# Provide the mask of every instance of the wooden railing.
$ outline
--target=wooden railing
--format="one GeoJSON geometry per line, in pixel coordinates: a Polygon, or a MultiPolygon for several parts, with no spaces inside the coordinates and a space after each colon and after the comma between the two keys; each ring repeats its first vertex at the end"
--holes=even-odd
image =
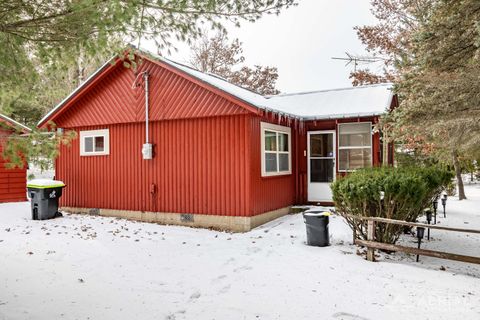
{"type": "Polygon", "coordinates": [[[400,225],[414,227],[419,227],[446,231],[467,233],[480,234],[480,230],[448,227],[434,225],[421,223],[416,223],[398,220],[376,217],[364,217],[349,215],[348,217],[355,220],[367,221],[367,240],[355,239],[354,238],[355,244],[367,247],[367,260],[371,261],[375,261],[375,249],[404,252],[406,253],[427,256],[476,264],[480,264],[480,257],[470,256],[431,250],[422,249],[384,243],[375,241],[375,224],[380,223],[400,225]]]}

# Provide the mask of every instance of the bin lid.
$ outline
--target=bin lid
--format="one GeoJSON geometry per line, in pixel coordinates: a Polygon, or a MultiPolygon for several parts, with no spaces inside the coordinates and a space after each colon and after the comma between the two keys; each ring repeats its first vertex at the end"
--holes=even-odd
{"type": "Polygon", "coordinates": [[[330,216],[331,214],[331,212],[327,211],[306,211],[304,214],[304,216],[330,216]]]}
{"type": "Polygon", "coordinates": [[[56,180],[46,179],[35,179],[27,182],[27,187],[32,188],[42,189],[59,187],[63,187],[65,186],[64,182],[56,180]]]}

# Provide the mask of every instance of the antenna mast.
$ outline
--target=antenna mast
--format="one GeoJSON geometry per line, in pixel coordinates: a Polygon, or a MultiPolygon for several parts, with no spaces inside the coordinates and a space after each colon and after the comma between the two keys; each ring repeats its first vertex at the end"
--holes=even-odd
{"type": "Polygon", "coordinates": [[[353,64],[354,68],[354,72],[356,72],[358,64],[366,64],[378,62],[384,60],[384,58],[372,56],[358,56],[345,52],[346,56],[347,57],[332,57],[332,59],[337,60],[341,60],[346,61],[345,67],[346,66],[350,65],[348,64],[353,64]]]}

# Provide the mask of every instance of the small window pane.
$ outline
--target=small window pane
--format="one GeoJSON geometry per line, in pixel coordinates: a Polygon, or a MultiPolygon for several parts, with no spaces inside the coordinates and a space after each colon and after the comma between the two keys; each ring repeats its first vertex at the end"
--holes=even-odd
{"type": "Polygon", "coordinates": [[[289,154],[279,154],[279,171],[289,171],[289,154]]]}
{"type": "Polygon", "coordinates": [[[310,159],[310,182],[332,182],[334,175],[334,159],[310,159]]]}
{"type": "Polygon", "coordinates": [[[277,172],[277,154],[275,153],[265,153],[265,171],[268,172],[277,172]]]}
{"type": "Polygon", "coordinates": [[[370,146],[371,144],[371,138],[369,133],[365,133],[361,134],[344,134],[340,135],[339,146],[342,147],[357,147],[370,146]]]}
{"type": "Polygon", "coordinates": [[[93,152],[93,137],[86,137],[84,141],[85,152],[93,152]]]}
{"type": "Polygon", "coordinates": [[[102,136],[97,136],[99,137],[95,137],[95,151],[98,152],[103,152],[104,150],[104,137],[102,136]]]}
{"type": "Polygon", "coordinates": [[[276,132],[269,131],[265,131],[265,150],[268,151],[277,151],[277,145],[276,136],[276,132]]]}
{"type": "Polygon", "coordinates": [[[288,148],[288,134],[282,133],[278,133],[278,142],[279,150],[277,151],[289,151],[288,148]]]}
{"type": "Polygon", "coordinates": [[[371,165],[372,157],[370,148],[365,148],[363,149],[347,149],[339,150],[339,170],[353,170],[372,166],[371,165]]]}
{"type": "Polygon", "coordinates": [[[339,126],[339,147],[354,147],[371,146],[371,123],[354,123],[352,124],[343,124],[339,126]]]}
{"type": "Polygon", "coordinates": [[[370,133],[371,129],[371,123],[367,122],[365,123],[352,123],[340,124],[339,126],[339,130],[340,134],[349,134],[366,133],[370,133]]]}
{"type": "Polygon", "coordinates": [[[310,157],[333,157],[334,144],[333,141],[333,134],[310,134],[310,157]]]}

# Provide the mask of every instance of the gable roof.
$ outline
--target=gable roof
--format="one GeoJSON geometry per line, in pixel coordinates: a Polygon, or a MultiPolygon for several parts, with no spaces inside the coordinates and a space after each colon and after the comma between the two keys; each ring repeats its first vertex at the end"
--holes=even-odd
{"type": "Polygon", "coordinates": [[[2,114],[0,114],[0,122],[6,123],[11,127],[16,128],[25,133],[31,131],[31,129],[24,125],[2,114]]]}
{"type": "MultiPolygon", "coordinates": [[[[243,107],[249,110],[256,109],[277,113],[293,118],[308,120],[357,117],[362,116],[376,116],[386,113],[393,99],[392,84],[383,84],[337,89],[287,94],[282,94],[274,96],[263,96],[254,92],[231,83],[218,76],[205,73],[188,66],[143,50],[136,50],[137,54],[141,57],[164,65],[173,69],[183,76],[196,81],[208,88],[217,90],[231,100],[238,103],[243,107]]],[[[39,121],[38,126],[44,125],[76,96],[90,86],[99,75],[111,69],[119,59],[115,55],[96,71],[81,85],[49,112],[39,121]]]]}
{"type": "Polygon", "coordinates": [[[81,92],[92,83],[94,79],[98,77],[101,73],[110,68],[114,65],[116,58],[117,60],[117,54],[107,61],[98,69],[93,73],[81,84],[65,98],[46,114],[37,124],[38,127],[40,127],[48,122],[56,113],[62,109],[64,105],[81,92]]]}

